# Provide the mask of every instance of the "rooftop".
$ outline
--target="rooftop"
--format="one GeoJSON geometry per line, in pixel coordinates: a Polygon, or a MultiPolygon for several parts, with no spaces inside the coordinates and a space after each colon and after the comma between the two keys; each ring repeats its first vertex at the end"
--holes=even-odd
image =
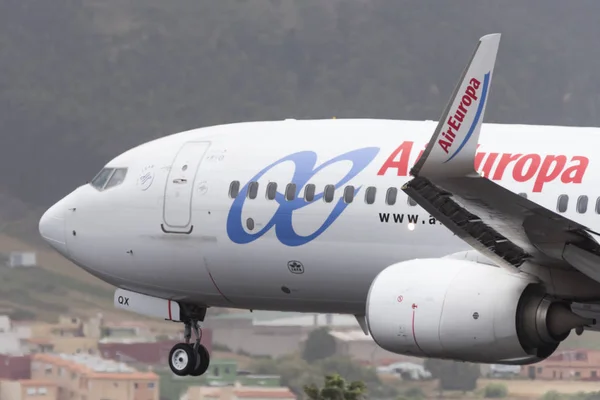
{"type": "Polygon", "coordinates": [[[269,391],[262,389],[239,389],[234,391],[236,397],[240,399],[245,398],[257,398],[262,399],[267,398],[282,399],[280,398],[291,399],[296,399],[296,396],[288,389],[283,389],[275,391],[269,391]]]}
{"type": "Polygon", "coordinates": [[[22,339],[23,342],[41,345],[50,345],[53,343],[52,340],[51,340],[47,338],[26,338],[22,339]]]}
{"type": "MultiPolygon", "coordinates": [[[[276,399],[296,399],[296,397],[288,388],[282,387],[275,388],[253,387],[244,386],[233,389],[233,394],[239,399],[263,399],[267,398],[276,399]]],[[[207,398],[221,398],[222,388],[207,388],[203,388],[203,396],[207,398]]]]}
{"type": "Polygon", "coordinates": [[[148,324],[140,321],[130,320],[114,320],[112,321],[104,321],[103,326],[105,328],[117,329],[120,328],[127,329],[136,328],[147,329],[149,328],[148,324]]]}
{"type": "Polygon", "coordinates": [[[57,386],[57,383],[53,381],[49,380],[37,379],[24,379],[22,380],[18,380],[19,383],[23,386],[57,386]]]}
{"type": "Polygon", "coordinates": [[[98,341],[99,344],[129,344],[150,343],[156,343],[160,341],[155,338],[157,337],[143,336],[138,336],[134,337],[107,337],[103,338],[98,341]]]}
{"type": "Polygon", "coordinates": [[[329,334],[335,338],[341,341],[367,341],[372,342],[373,340],[371,336],[367,335],[361,330],[353,330],[351,331],[330,331],[329,334]]]}
{"type": "Polygon", "coordinates": [[[0,315],[0,326],[10,328],[11,324],[11,321],[9,316],[5,315],[0,315]]]}
{"type": "Polygon", "coordinates": [[[247,319],[257,321],[267,321],[284,318],[306,315],[302,313],[287,312],[273,311],[241,311],[239,312],[232,312],[216,316],[212,316],[210,320],[217,320],[240,319],[247,319]]]}
{"type": "Polygon", "coordinates": [[[355,317],[351,315],[334,314],[330,314],[330,321],[328,321],[328,316],[325,314],[300,314],[293,316],[287,316],[283,318],[274,319],[267,321],[254,321],[254,326],[301,326],[306,327],[313,326],[317,326],[321,327],[326,326],[349,327],[359,327],[358,323],[355,317]],[[315,322],[315,317],[316,319],[316,325],[315,322]]]}
{"type": "Polygon", "coordinates": [[[56,354],[35,354],[32,360],[47,363],[63,367],[75,372],[83,374],[91,378],[106,379],[148,379],[153,380],[158,379],[157,375],[151,372],[139,372],[123,363],[115,362],[117,361],[103,359],[96,356],[85,354],[79,354],[69,355],[63,354],[57,355],[56,354]]]}

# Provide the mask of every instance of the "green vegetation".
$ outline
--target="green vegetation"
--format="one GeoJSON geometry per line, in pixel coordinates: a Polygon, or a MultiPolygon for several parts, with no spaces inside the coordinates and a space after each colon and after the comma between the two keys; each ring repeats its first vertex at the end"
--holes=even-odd
{"type": "Polygon", "coordinates": [[[591,392],[587,393],[581,392],[573,394],[565,394],[559,393],[555,391],[551,391],[544,394],[541,398],[541,400],[600,400],[600,392],[591,392]]]}
{"type": "Polygon", "coordinates": [[[504,398],[508,396],[508,389],[505,384],[497,383],[491,383],[486,386],[484,390],[484,397],[493,399],[504,398]]]}
{"type": "Polygon", "coordinates": [[[356,381],[349,383],[338,374],[333,374],[325,376],[325,383],[323,388],[319,388],[314,384],[308,385],[304,387],[304,391],[310,400],[359,400],[365,398],[366,390],[366,386],[364,382],[356,381]]]}
{"type": "Polygon", "coordinates": [[[480,367],[476,364],[446,360],[434,359],[427,359],[424,364],[425,368],[430,371],[432,375],[435,379],[439,379],[439,387],[440,391],[447,390],[459,390],[465,392],[474,390],[477,384],[477,380],[480,375],[480,367]]]}
{"type": "Polygon", "coordinates": [[[374,398],[390,398],[398,394],[396,389],[381,382],[374,369],[361,366],[347,357],[336,356],[309,363],[297,356],[284,356],[277,359],[269,359],[257,360],[248,368],[253,372],[259,374],[276,374],[281,376],[281,384],[288,387],[298,395],[302,394],[304,386],[317,385],[321,383],[324,376],[338,374],[347,381],[357,381],[364,382],[368,387],[370,396],[374,398]]]}
{"type": "Polygon", "coordinates": [[[153,371],[159,376],[159,395],[161,399],[174,400],[179,400],[182,394],[191,386],[198,385],[198,379],[194,377],[176,377],[168,368],[163,370],[157,370],[153,371]]]}
{"type": "Polygon", "coordinates": [[[403,391],[403,393],[399,395],[396,399],[397,400],[423,400],[427,397],[426,396],[424,392],[421,388],[417,387],[413,387],[403,391]]]}
{"type": "Polygon", "coordinates": [[[541,400],[562,400],[562,395],[558,392],[554,390],[547,392],[541,397],[541,400]]]}
{"type": "Polygon", "coordinates": [[[303,351],[302,358],[309,363],[329,357],[333,356],[336,352],[336,340],[329,334],[329,330],[326,326],[312,331],[305,342],[303,351]]]}

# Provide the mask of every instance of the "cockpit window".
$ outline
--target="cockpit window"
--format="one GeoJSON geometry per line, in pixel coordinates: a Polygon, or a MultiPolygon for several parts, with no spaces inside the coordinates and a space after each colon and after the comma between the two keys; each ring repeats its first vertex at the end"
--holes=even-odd
{"type": "Polygon", "coordinates": [[[118,168],[114,170],[114,171],[108,182],[106,184],[104,188],[105,189],[111,188],[120,185],[124,180],[127,173],[127,168],[118,168]]]}
{"type": "Polygon", "coordinates": [[[104,168],[97,174],[91,182],[92,186],[99,190],[103,190],[104,187],[106,183],[112,174],[114,169],[110,168],[104,168]]]}
{"type": "Polygon", "coordinates": [[[101,191],[110,188],[120,185],[124,180],[127,173],[127,168],[104,168],[98,173],[91,183],[92,186],[101,191]]]}

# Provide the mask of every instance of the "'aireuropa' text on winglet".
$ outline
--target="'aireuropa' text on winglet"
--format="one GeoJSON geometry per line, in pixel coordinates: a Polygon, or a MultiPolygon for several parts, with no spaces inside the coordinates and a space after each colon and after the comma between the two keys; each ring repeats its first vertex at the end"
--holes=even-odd
{"type": "Polygon", "coordinates": [[[501,34],[490,34],[481,38],[455,89],[423,154],[410,172],[413,176],[436,177],[457,177],[475,174],[474,160],[482,122],[488,97],[501,34]]]}

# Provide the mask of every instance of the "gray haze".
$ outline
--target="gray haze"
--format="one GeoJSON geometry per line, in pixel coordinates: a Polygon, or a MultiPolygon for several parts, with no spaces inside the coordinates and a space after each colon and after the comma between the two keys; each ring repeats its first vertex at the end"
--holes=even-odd
{"type": "Polygon", "coordinates": [[[503,35],[487,116],[487,122],[583,125],[600,125],[599,111],[600,47],[599,1],[518,1],[478,0],[467,1],[335,0],[178,0],[170,3],[163,0],[0,0],[0,126],[2,130],[0,200],[13,208],[0,217],[23,218],[31,209],[38,211],[93,176],[108,159],[138,143],[180,130],[235,121],[298,118],[364,117],[406,119],[437,119],[479,35],[500,31],[503,35]]]}

